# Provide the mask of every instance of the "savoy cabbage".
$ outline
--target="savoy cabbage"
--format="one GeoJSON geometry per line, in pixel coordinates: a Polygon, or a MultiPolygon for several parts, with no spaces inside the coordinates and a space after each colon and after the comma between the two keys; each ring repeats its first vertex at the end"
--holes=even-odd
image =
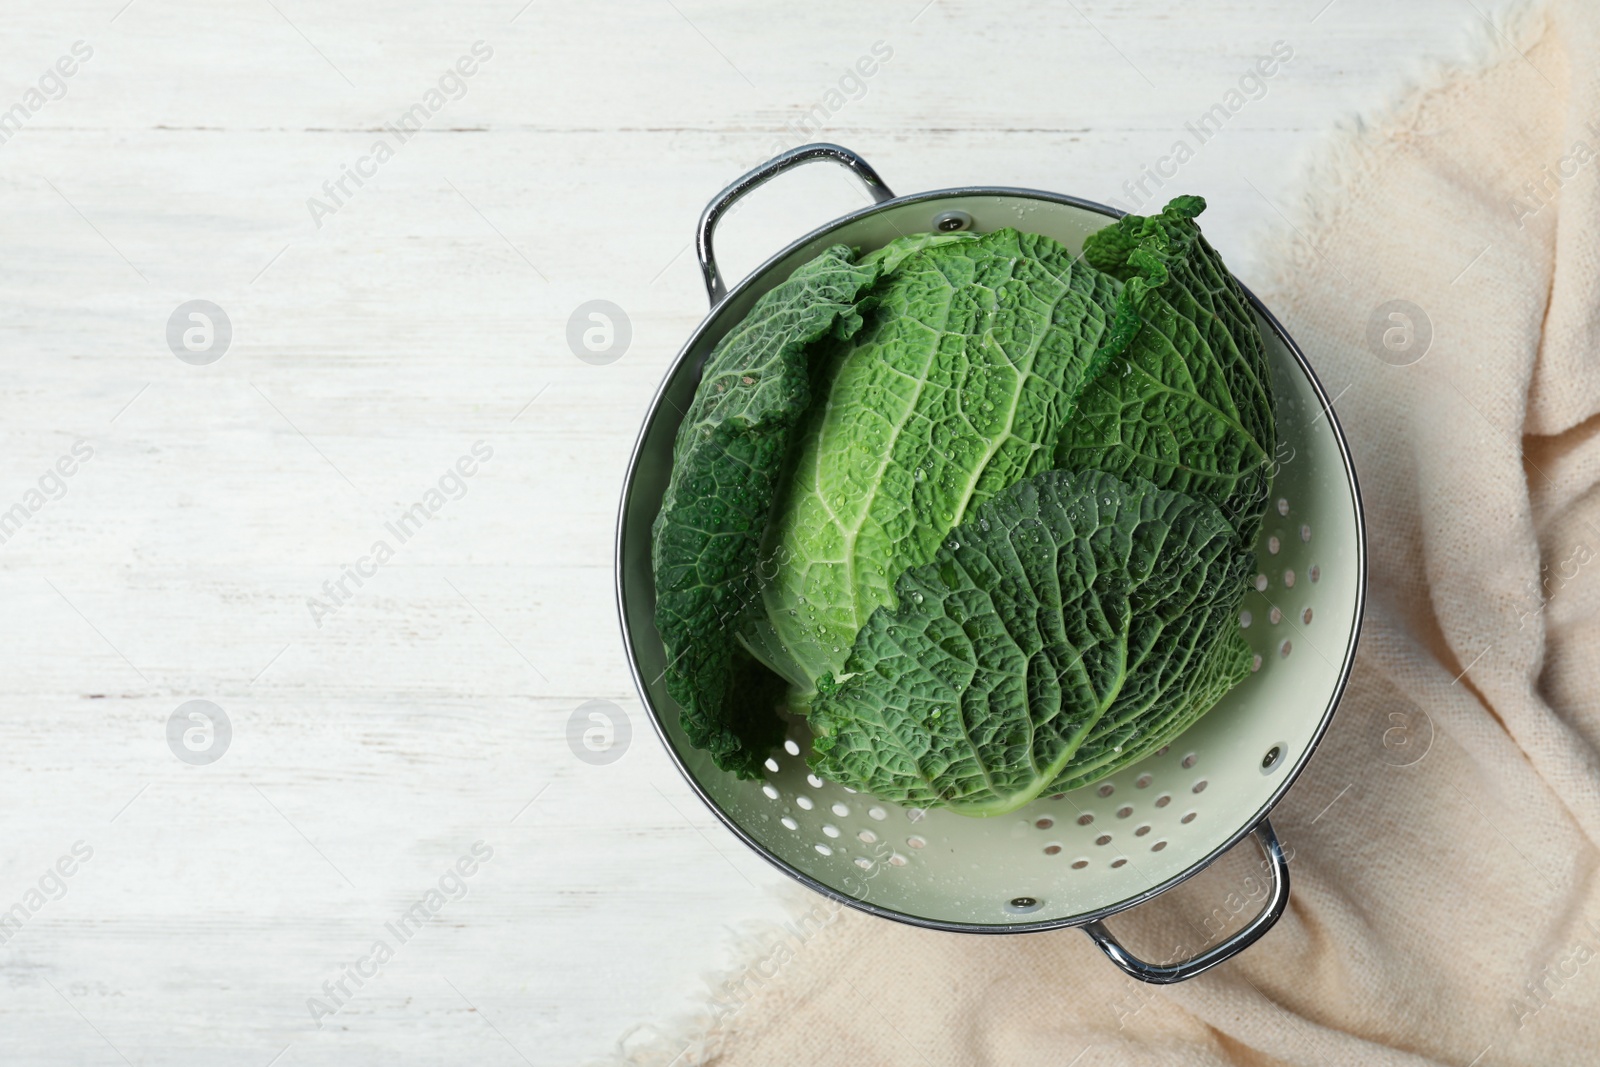
{"type": "Polygon", "coordinates": [[[890,800],[991,815],[1106,775],[1176,736],[1248,673],[1250,656],[1235,623],[1267,494],[1267,459],[1275,448],[1270,379],[1261,340],[1243,293],[1193,221],[1204,201],[1181,196],[1155,217],[1126,217],[1090,237],[1078,258],[1050,238],[1011,231],[909,236],[865,257],[834,246],[765,295],[712,353],[677,439],[672,476],[655,528],[656,621],[669,659],[665,679],[689,739],[725,769],[750,778],[784,734],[780,706],[809,717],[817,774],[890,800]]]}

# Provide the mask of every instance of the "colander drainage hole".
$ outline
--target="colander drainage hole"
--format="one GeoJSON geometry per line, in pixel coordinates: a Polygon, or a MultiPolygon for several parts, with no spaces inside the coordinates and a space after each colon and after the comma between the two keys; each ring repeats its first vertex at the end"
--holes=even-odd
{"type": "Polygon", "coordinates": [[[887,814],[886,810],[878,806],[873,806],[868,809],[868,814],[872,819],[881,821],[887,818],[887,814]]]}
{"type": "Polygon", "coordinates": [[[1307,606],[1302,613],[1302,624],[1309,625],[1313,618],[1313,609],[1307,606]]]}
{"type": "Polygon", "coordinates": [[[833,852],[832,848],[826,844],[818,843],[814,845],[815,850],[820,854],[824,856],[831,856],[833,852]]]}
{"type": "Polygon", "coordinates": [[[824,783],[820,778],[814,774],[807,774],[807,782],[814,788],[824,788],[824,783]]]}
{"type": "Polygon", "coordinates": [[[1208,780],[1202,779],[1193,784],[1192,793],[1199,794],[1204,792],[1208,785],[1208,780]]]}
{"type": "Polygon", "coordinates": [[[1197,812],[1193,811],[1190,811],[1181,818],[1180,822],[1184,824],[1190,824],[1197,816],[1197,812]]]}
{"type": "Polygon", "coordinates": [[[1094,814],[1085,812],[1078,817],[1077,822],[1079,826],[1086,826],[1091,824],[1094,820],[1094,814]]]}
{"type": "Polygon", "coordinates": [[[1045,817],[1037,820],[1034,825],[1039,829],[1044,830],[1050,829],[1054,824],[1053,819],[1045,817]]]}
{"type": "Polygon", "coordinates": [[[1281,549],[1281,542],[1278,536],[1274,535],[1269,537],[1267,546],[1269,553],[1275,555],[1279,553],[1281,549]]]}
{"type": "Polygon", "coordinates": [[[1254,586],[1258,592],[1264,592],[1268,587],[1269,582],[1265,574],[1258,574],[1254,581],[1254,586]]]}
{"type": "Polygon", "coordinates": [[[791,756],[798,756],[800,752],[799,746],[794,740],[790,739],[785,741],[783,747],[791,756]]]}
{"type": "Polygon", "coordinates": [[[802,794],[797,796],[795,802],[797,806],[804,810],[808,811],[814,809],[814,803],[810,797],[802,794]]]}
{"type": "Polygon", "coordinates": [[[1308,576],[1314,584],[1320,581],[1320,565],[1314,565],[1309,568],[1308,576]]]}
{"type": "Polygon", "coordinates": [[[1095,843],[1098,846],[1103,846],[1110,843],[1112,839],[1112,836],[1108,834],[1102,834],[1096,838],[1095,843]]]}
{"type": "Polygon", "coordinates": [[[1146,835],[1151,831],[1152,827],[1148,824],[1145,824],[1138,827],[1135,831],[1135,835],[1141,837],[1146,835]]]}
{"type": "Polygon", "coordinates": [[[1148,787],[1154,779],[1149,773],[1145,773],[1138,776],[1135,782],[1136,788],[1143,789],[1148,787]]]}
{"type": "Polygon", "coordinates": [[[762,792],[770,799],[775,800],[779,798],[779,793],[777,789],[769,783],[762,785],[762,792]]]}
{"type": "Polygon", "coordinates": [[[1285,569],[1283,576],[1283,583],[1286,588],[1293,588],[1296,581],[1295,571],[1292,569],[1285,569]]]}
{"type": "Polygon", "coordinates": [[[1252,613],[1248,610],[1241,610],[1239,617],[1239,624],[1242,630],[1249,628],[1253,620],[1252,613]]]}
{"type": "Polygon", "coordinates": [[[1279,653],[1282,658],[1288,658],[1292,651],[1292,641],[1285,639],[1281,644],[1279,648],[1279,653]]]}
{"type": "Polygon", "coordinates": [[[1097,792],[1098,796],[1104,798],[1112,795],[1115,787],[1111,783],[1107,783],[1100,786],[1097,792]]]}
{"type": "Polygon", "coordinates": [[[857,866],[864,870],[871,869],[872,865],[873,865],[872,860],[864,857],[857,857],[854,861],[857,866]]]}
{"type": "Polygon", "coordinates": [[[1117,810],[1116,817],[1120,819],[1124,819],[1130,816],[1133,812],[1133,808],[1130,806],[1123,806],[1117,810]]]}
{"type": "Polygon", "coordinates": [[[1259,654],[1255,654],[1252,659],[1251,670],[1252,673],[1259,672],[1263,664],[1263,657],[1259,654]]]}
{"type": "Polygon", "coordinates": [[[906,866],[908,862],[907,858],[903,855],[898,853],[892,853],[888,858],[887,862],[892,866],[901,867],[906,866]]]}
{"type": "Polygon", "coordinates": [[[1170,745],[1164,745],[1158,749],[1154,755],[1158,757],[1166,755],[1170,748],[1170,745]]]}
{"type": "Polygon", "coordinates": [[[1089,864],[1089,859],[1081,858],[1074,861],[1071,865],[1072,869],[1079,870],[1086,868],[1089,864]]]}
{"type": "Polygon", "coordinates": [[[1286,498],[1279,498],[1276,504],[1278,512],[1281,516],[1287,516],[1290,509],[1289,503],[1286,498]]]}
{"type": "Polygon", "coordinates": [[[926,847],[926,839],[918,835],[914,835],[907,838],[906,843],[910,848],[917,849],[922,849],[926,847]]]}
{"type": "Polygon", "coordinates": [[[838,828],[830,824],[825,824],[822,828],[825,835],[831,838],[838,838],[841,832],[838,828]]]}
{"type": "Polygon", "coordinates": [[[1155,799],[1154,806],[1158,808],[1163,808],[1170,804],[1172,798],[1169,794],[1164,794],[1155,799]]]}
{"type": "Polygon", "coordinates": [[[876,834],[872,830],[862,829],[857,835],[858,839],[864,843],[869,844],[875,843],[878,839],[876,834]]]}
{"type": "Polygon", "coordinates": [[[1043,850],[1044,854],[1052,856],[1059,854],[1062,850],[1062,846],[1058,844],[1049,844],[1043,850]]]}
{"type": "Polygon", "coordinates": [[[848,806],[841,802],[835,802],[831,807],[832,812],[837,816],[842,818],[848,816],[850,812],[848,806]]]}
{"type": "Polygon", "coordinates": [[[1300,529],[1300,535],[1302,542],[1309,543],[1312,535],[1311,527],[1307,524],[1303,524],[1300,529]]]}
{"type": "Polygon", "coordinates": [[[792,817],[784,816],[780,818],[781,824],[791,831],[794,831],[798,829],[798,824],[792,817]]]}
{"type": "Polygon", "coordinates": [[[1197,761],[1197,753],[1191,752],[1181,759],[1181,765],[1185,770],[1193,767],[1197,761]]]}
{"type": "Polygon", "coordinates": [[[1157,852],[1161,851],[1166,847],[1167,843],[1165,840],[1160,840],[1151,845],[1151,852],[1157,852]]]}
{"type": "Polygon", "coordinates": [[[1275,606],[1270,609],[1269,616],[1269,620],[1272,625],[1278,625],[1282,620],[1282,611],[1275,606]]]}
{"type": "Polygon", "coordinates": [[[1110,867],[1114,869],[1122,867],[1127,863],[1127,859],[1125,857],[1119,858],[1111,862],[1110,867]]]}
{"type": "Polygon", "coordinates": [[[773,773],[777,773],[781,768],[775,759],[769,758],[763,763],[767,770],[773,773]]]}

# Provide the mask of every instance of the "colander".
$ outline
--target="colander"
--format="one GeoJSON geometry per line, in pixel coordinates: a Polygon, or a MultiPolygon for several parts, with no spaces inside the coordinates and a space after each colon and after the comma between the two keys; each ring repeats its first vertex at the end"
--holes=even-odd
{"type": "Polygon", "coordinates": [[[1257,572],[1239,620],[1255,654],[1253,674],[1169,746],[1093,785],[1043,798],[1005,817],[978,818],[897,805],[822,780],[808,772],[809,732],[797,721],[760,781],[740,781],[687,742],[663,680],[665,653],[655,626],[650,534],[670,473],[675,436],[708,353],[766,292],[828,246],[840,243],[871,251],[901,235],[932,230],[985,232],[1008,226],[1053,237],[1072,250],[1121,212],[1070,196],[1016,188],[956,188],[895,197],[863,158],[838,145],[812,144],[788,151],[740,178],[709,203],[699,222],[697,249],[712,308],[671,366],[644,422],[625,479],[617,533],[617,590],[622,629],[638,691],[663,741],[692,788],[734,834],[772,863],[819,893],[875,915],[943,931],[1013,933],[1080,927],[1124,972],[1145,982],[1170,983],[1193,977],[1244,950],[1271,928],[1288,903],[1288,864],[1266,815],[1298,776],[1328,726],[1351,669],[1363,607],[1365,575],[1364,530],[1355,473],[1339,423],[1310,365],[1280,324],[1251,293],[1271,366],[1279,439],[1269,507],[1257,546],[1257,572]],[[1262,910],[1236,932],[1189,958],[1151,962],[1137,958],[1116,940],[1104,921],[1200,872],[1246,835],[1254,835],[1272,879],[1262,910]],[[717,221],[747,192],[788,168],[819,159],[846,166],[877,202],[815,230],[786,247],[728,292],[717,268],[711,241],[717,221]]]}

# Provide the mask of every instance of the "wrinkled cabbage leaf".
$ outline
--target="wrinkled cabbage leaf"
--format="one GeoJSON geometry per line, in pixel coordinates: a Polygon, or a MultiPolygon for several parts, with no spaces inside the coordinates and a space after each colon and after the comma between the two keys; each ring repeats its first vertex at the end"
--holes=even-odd
{"type": "Polygon", "coordinates": [[[998,494],[949,535],[930,563],[905,571],[895,585],[898,608],[875,611],[858,635],[837,686],[826,684],[811,706],[817,774],[886,800],[979,815],[1004,814],[1040,796],[1100,777],[1181,731],[1249,673],[1251,657],[1234,619],[1254,562],[1216,505],[1136,479],[1125,482],[1108,473],[1048,471],[998,494]]]}
{"type": "Polygon", "coordinates": [[[1059,439],[1056,467],[1073,470],[1094,469],[1143,478],[1162,488],[1179,490],[1217,502],[1245,539],[1252,539],[1265,511],[1269,461],[1276,447],[1269,369],[1259,330],[1244,293],[1192,219],[1206,206],[1200,197],[1176,197],[1158,216],[1126,216],[1085,240],[1084,260],[1125,283],[1118,301],[1112,339],[1100,357],[1103,366],[1079,400],[1073,422],[1059,439]]]}
{"type": "Polygon", "coordinates": [[[950,530],[984,499],[1055,464],[1054,449],[1103,339],[1120,285],[1049,238],[1005,229],[976,238],[917,250],[876,288],[865,327],[825,353],[819,398],[797,433],[795,468],[766,533],[768,551],[783,562],[763,588],[766,616],[753,617],[745,635],[749,646],[803,693],[842,665],[857,632],[875,609],[892,601],[892,583],[905,568],[927,562],[950,530]]]}
{"type": "Polygon", "coordinates": [[[851,248],[836,245],[806,264],[757,302],[740,325],[719,343],[708,358],[694,400],[678,430],[671,478],[652,531],[656,597],[655,620],[667,657],[665,687],[681,709],[681,724],[692,745],[709,751],[720,768],[754,778],[767,751],[782,740],[783,726],[770,701],[772,687],[761,684],[761,671],[734,640],[741,618],[759,599],[759,549],[794,428],[810,405],[812,369],[808,345],[826,335],[848,336],[862,325],[856,299],[878,276],[877,264],[858,264],[851,248]]]}

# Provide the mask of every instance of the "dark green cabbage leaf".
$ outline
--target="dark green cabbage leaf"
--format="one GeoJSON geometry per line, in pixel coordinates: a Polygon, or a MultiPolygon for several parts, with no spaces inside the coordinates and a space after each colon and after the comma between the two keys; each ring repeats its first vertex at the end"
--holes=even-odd
{"type": "Polygon", "coordinates": [[[1265,510],[1270,461],[1276,446],[1270,375],[1260,331],[1243,291],[1192,219],[1206,207],[1202,198],[1176,197],[1158,216],[1127,216],[1086,239],[1083,258],[1095,267],[1123,281],[1110,340],[1098,356],[1099,374],[1079,398],[1073,422],[1058,440],[1056,467],[1073,470],[1098,469],[1124,476],[1135,475],[1163,488],[1179,490],[1217,502],[1245,540],[1252,540],[1265,510]]]}
{"type": "Polygon", "coordinates": [[[1250,672],[1251,652],[1239,633],[1236,616],[1254,561],[1216,505],[1136,479],[1123,481],[1107,473],[1049,471],[1018,484],[981,505],[924,566],[910,568],[895,582],[896,607],[876,610],[858,635],[837,685],[825,685],[809,710],[815,740],[814,770],[825,778],[891,801],[986,816],[1012,811],[1044,793],[1063,790],[1108,774],[1181,732],[1250,672]]]}
{"type": "Polygon", "coordinates": [[[826,335],[847,336],[862,326],[856,300],[879,277],[879,263],[860,264],[850,248],[836,245],[796,270],[790,278],[763,296],[734,331],[725,336],[708,358],[694,400],[678,431],[670,481],[652,531],[657,625],[667,657],[665,687],[681,709],[681,724],[692,745],[709,751],[720,768],[754,778],[766,753],[784,737],[772,698],[782,689],[764,682],[761,669],[734,639],[742,617],[759,599],[759,550],[794,428],[812,402],[810,345],[826,335]]]}

